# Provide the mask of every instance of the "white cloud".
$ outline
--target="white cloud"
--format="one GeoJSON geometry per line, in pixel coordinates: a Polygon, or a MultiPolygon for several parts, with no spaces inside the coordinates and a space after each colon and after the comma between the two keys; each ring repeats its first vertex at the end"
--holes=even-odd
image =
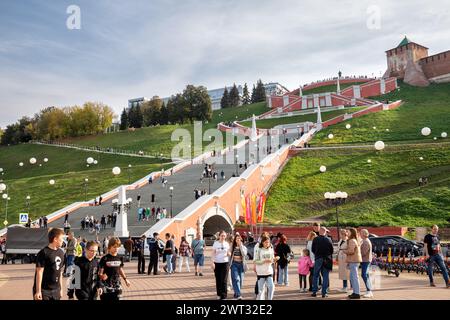
{"type": "Polygon", "coordinates": [[[335,75],[339,69],[345,74],[378,74],[386,69],[384,51],[397,45],[405,34],[411,39],[430,48],[430,54],[449,49],[450,12],[444,1],[366,1],[273,1],[263,0],[245,1],[201,0],[173,1],[136,1],[125,4],[120,1],[80,1],[82,22],[80,31],[65,30],[64,9],[60,29],[54,29],[52,22],[59,11],[49,6],[35,9],[40,19],[23,23],[25,29],[20,29],[20,23],[12,23],[11,37],[0,38],[0,125],[4,126],[23,115],[32,115],[44,106],[80,104],[88,100],[100,100],[114,107],[117,113],[126,105],[128,98],[155,95],[166,96],[179,91],[188,83],[201,84],[211,88],[220,87],[234,82],[251,84],[260,78],[266,81],[277,81],[292,89],[300,84],[335,75]],[[366,28],[367,7],[374,4],[380,7],[381,27],[378,31],[366,28]],[[48,21],[41,22],[46,15],[38,10],[49,10],[48,21]]]}

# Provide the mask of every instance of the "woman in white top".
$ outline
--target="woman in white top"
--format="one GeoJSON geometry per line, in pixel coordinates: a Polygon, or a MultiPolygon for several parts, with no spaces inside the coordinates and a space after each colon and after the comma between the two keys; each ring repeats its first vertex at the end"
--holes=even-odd
{"type": "Polygon", "coordinates": [[[217,294],[218,298],[222,300],[227,298],[227,283],[228,269],[230,257],[231,254],[229,250],[230,246],[226,239],[228,234],[222,230],[219,234],[219,240],[215,241],[213,245],[212,256],[212,267],[214,271],[216,280],[216,286],[217,294]]]}
{"type": "Polygon", "coordinates": [[[270,242],[270,238],[264,235],[261,239],[261,243],[259,245],[254,258],[255,270],[257,275],[258,283],[258,293],[257,300],[264,300],[264,295],[265,287],[267,287],[268,293],[268,300],[273,300],[274,289],[273,274],[274,274],[273,265],[279,257],[275,257],[274,250],[270,242]]]}

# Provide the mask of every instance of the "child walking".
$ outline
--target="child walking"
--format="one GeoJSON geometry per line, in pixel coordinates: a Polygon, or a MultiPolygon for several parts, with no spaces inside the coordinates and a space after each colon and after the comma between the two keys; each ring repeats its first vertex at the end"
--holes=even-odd
{"type": "Polygon", "coordinates": [[[306,285],[306,279],[310,271],[310,267],[311,269],[314,265],[310,257],[310,252],[307,248],[302,251],[302,255],[298,261],[298,270],[299,276],[300,292],[306,293],[307,292],[306,285]]]}

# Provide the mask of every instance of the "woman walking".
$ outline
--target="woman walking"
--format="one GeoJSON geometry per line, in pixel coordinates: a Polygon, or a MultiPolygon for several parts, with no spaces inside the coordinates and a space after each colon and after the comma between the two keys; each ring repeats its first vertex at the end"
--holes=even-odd
{"type": "Polygon", "coordinates": [[[289,285],[288,272],[288,266],[290,262],[290,258],[292,253],[291,247],[287,244],[287,237],[284,235],[280,235],[280,239],[278,244],[275,249],[276,255],[279,259],[277,264],[278,266],[278,285],[282,285],[284,283],[285,287],[289,285]]]}
{"type": "Polygon", "coordinates": [[[347,230],[341,228],[340,233],[340,238],[341,238],[338,244],[338,252],[337,256],[339,276],[339,279],[343,281],[343,287],[338,291],[346,293],[348,289],[349,269],[348,271],[347,258],[345,252],[348,248],[348,244],[347,243],[348,237],[347,230]]]}
{"type": "Polygon", "coordinates": [[[228,234],[222,230],[219,234],[219,240],[215,241],[213,245],[212,256],[212,268],[214,271],[216,282],[216,287],[217,295],[219,299],[223,300],[227,298],[227,282],[229,259],[230,254],[229,250],[230,246],[226,239],[228,234]]]}
{"type": "Polygon", "coordinates": [[[247,267],[246,263],[247,253],[247,248],[243,244],[242,239],[240,235],[236,235],[233,240],[230,252],[231,256],[231,274],[232,284],[234,292],[234,298],[239,300],[242,299],[241,292],[242,286],[243,288],[244,274],[247,267]]]}
{"type": "Polygon", "coordinates": [[[273,273],[274,275],[273,265],[277,260],[278,257],[275,257],[274,251],[270,241],[270,238],[265,235],[261,237],[261,242],[259,245],[254,258],[255,270],[257,275],[258,283],[258,291],[257,300],[263,300],[264,298],[265,287],[267,287],[268,293],[268,300],[273,300],[274,288],[273,273]]]}
{"type": "Polygon", "coordinates": [[[355,228],[349,228],[348,248],[344,251],[347,257],[346,260],[349,266],[350,272],[350,281],[353,291],[352,295],[347,296],[351,299],[360,299],[360,286],[358,274],[358,270],[359,266],[362,261],[360,245],[359,237],[355,228]]]}
{"type": "Polygon", "coordinates": [[[365,284],[367,292],[364,296],[366,298],[373,298],[371,282],[369,275],[369,267],[371,263],[372,259],[372,246],[371,242],[369,238],[369,233],[367,229],[362,229],[360,233],[362,241],[361,248],[362,263],[361,264],[361,276],[365,284]]]}
{"type": "Polygon", "coordinates": [[[182,268],[183,260],[185,260],[186,264],[187,271],[190,272],[189,263],[189,257],[191,253],[191,249],[189,244],[186,240],[186,237],[184,236],[181,237],[181,242],[179,248],[179,271],[181,274],[182,268]]]}
{"type": "MultiPolygon", "coordinates": [[[[308,234],[307,241],[307,248],[309,251],[311,260],[313,265],[310,268],[309,276],[308,280],[309,284],[309,287],[308,291],[311,292],[312,292],[312,288],[314,272],[314,268],[315,256],[313,252],[312,251],[312,243],[315,237],[316,239],[317,235],[314,231],[312,231],[308,234]]],[[[319,286],[321,286],[321,278],[319,274],[319,286]]]]}

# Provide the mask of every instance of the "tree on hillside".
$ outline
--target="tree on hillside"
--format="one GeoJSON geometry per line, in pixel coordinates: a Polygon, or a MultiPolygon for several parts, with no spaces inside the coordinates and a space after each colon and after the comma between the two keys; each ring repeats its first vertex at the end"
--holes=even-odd
{"type": "Polygon", "coordinates": [[[251,99],[248,88],[247,84],[246,82],[243,89],[243,93],[242,100],[243,105],[247,105],[251,103],[251,99]]]}
{"type": "Polygon", "coordinates": [[[159,97],[155,96],[149,101],[144,102],[141,107],[143,116],[144,125],[147,126],[153,125],[160,124],[161,110],[163,103],[163,102],[159,97]]]}
{"type": "Polygon", "coordinates": [[[129,126],[133,128],[141,128],[143,124],[143,116],[142,114],[140,105],[136,105],[138,106],[133,106],[129,109],[128,116],[129,122],[129,126]]]}
{"type": "Polygon", "coordinates": [[[168,124],[169,118],[169,112],[163,100],[160,112],[160,119],[159,123],[160,125],[164,125],[168,124]]]}
{"type": "Polygon", "coordinates": [[[121,115],[120,122],[120,130],[126,130],[129,126],[128,113],[126,109],[127,108],[124,108],[121,115]]]}
{"type": "Polygon", "coordinates": [[[210,121],[212,116],[211,100],[206,88],[203,86],[198,86],[188,85],[183,92],[183,102],[188,110],[188,118],[191,123],[195,120],[205,121],[206,120],[210,121]]]}
{"type": "Polygon", "coordinates": [[[228,90],[227,91],[227,87],[225,87],[223,95],[221,99],[221,108],[228,108],[230,106],[228,90]]]}
{"type": "Polygon", "coordinates": [[[261,80],[261,79],[257,81],[257,83],[255,91],[255,101],[253,102],[260,102],[265,101],[266,97],[265,89],[263,84],[261,80]]]}
{"type": "Polygon", "coordinates": [[[230,89],[229,98],[229,106],[231,107],[235,107],[239,106],[240,99],[239,92],[235,84],[233,84],[233,86],[231,90],[230,89]]]}
{"type": "Polygon", "coordinates": [[[251,102],[254,103],[256,102],[256,88],[254,84],[253,86],[251,98],[251,102]]]}

